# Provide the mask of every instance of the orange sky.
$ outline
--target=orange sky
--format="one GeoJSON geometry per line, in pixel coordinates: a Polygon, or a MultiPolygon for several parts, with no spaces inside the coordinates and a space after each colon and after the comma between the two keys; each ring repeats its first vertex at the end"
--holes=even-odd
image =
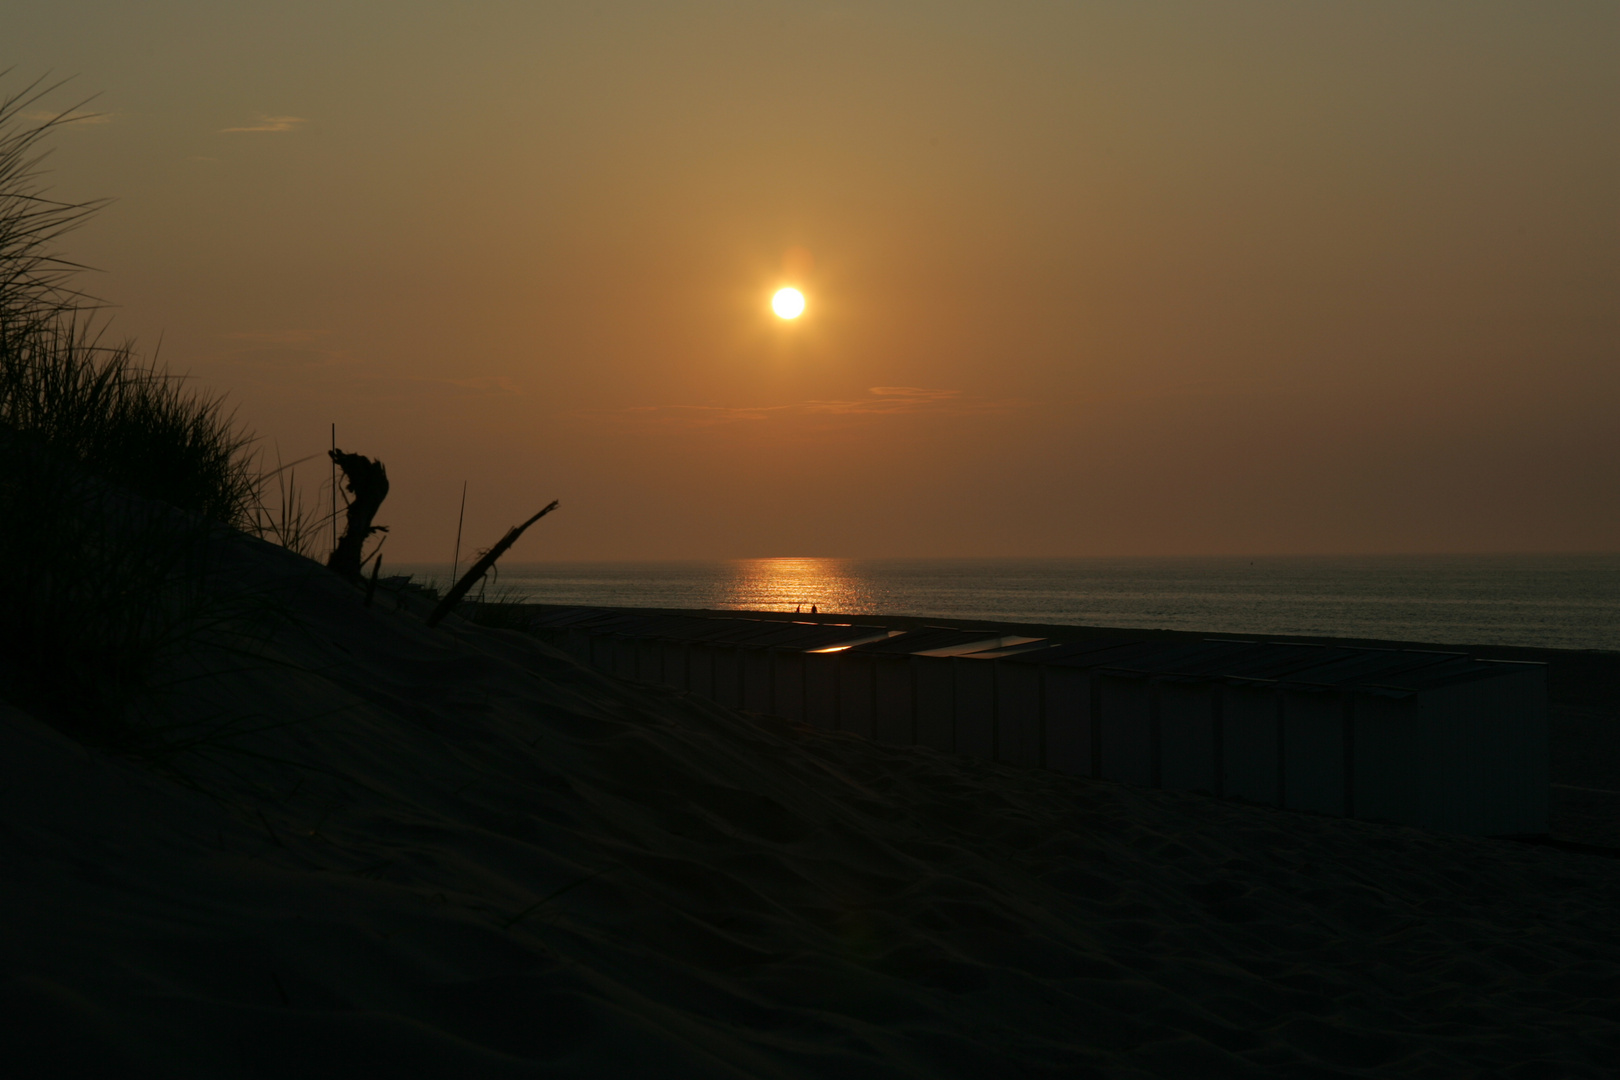
{"type": "Polygon", "coordinates": [[[118,199],[66,249],[101,270],[89,287],[119,306],[114,324],[238,404],[241,416],[287,459],[321,451],[335,420],[341,447],[384,459],[394,487],[381,515],[394,561],[449,559],[462,480],[469,481],[467,535],[480,547],[554,497],[563,506],[521,542],[513,560],[767,556],[1077,555],[1620,550],[1619,5],[1600,2],[1133,2],[147,3],[24,0],[0,43],[9,88],[44,72],[78,76],[55,104],[96,92],[105,120],[60,133],[53,158],[55,195],[118,199]],[[769,314],[771,291],[796,282],[810,306],[793,325],[769,314]]]}

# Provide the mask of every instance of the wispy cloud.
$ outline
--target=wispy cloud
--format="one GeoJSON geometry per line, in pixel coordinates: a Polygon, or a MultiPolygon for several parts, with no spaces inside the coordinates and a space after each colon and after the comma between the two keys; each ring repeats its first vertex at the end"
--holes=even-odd
{"type": "Polygon", "coordinates": [[[261,116],[256,124],[230,127],[220,129],[220,133],[269,133],[294,131],[307,122],[305,118],[290,116],[261,116]]]}
{"type": "Polygon", "coordinates": [[[1004,412],[1025,404],[1017,400],[986,401],[967,398],[958,390],[897,386],[869,387],[868,397],[850,400],[816,399],[778,405],[750,406],[671,405],[667,406],[640,406],[618,411],[615,415],[625,419],[690,426],[703,426],[777,419],[796,416],[839,416],[870,417],[909,414],[928,414],[945,416],[1004,412]]]}
{"type": "Polygon", "coordinates": [[[875,413],[884,414],[912,412],[948,405],[960,407],[965,404],[960,391],[900,386],[896,387],[882,386],[869,388],[868,392],[873,397],[851,401],[824,401],[814,400],[802,403],[799,407],[808,412],[850,413],[863,414],[875,413]]]}

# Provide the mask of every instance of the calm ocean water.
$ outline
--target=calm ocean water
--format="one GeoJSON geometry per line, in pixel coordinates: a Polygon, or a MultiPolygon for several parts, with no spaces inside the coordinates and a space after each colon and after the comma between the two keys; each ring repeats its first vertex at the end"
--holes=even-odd
{"type": "MultiPolygon", "coordinates": [[[[540,603],[705,609],[808,610],[813,603],[824,613],[883,614],[1193,631],[1379,638],[1450,644],[1496,644],[1620,650],[1620,555],[1570,556],[1440,556],[1070,559],[891,560],[788,558],[667,563],[519,564],[502,567],[489,592],[540,603]]],[[[449,564],[413,564],[388,568],[442,585],[449,578],[449,564]]]]}

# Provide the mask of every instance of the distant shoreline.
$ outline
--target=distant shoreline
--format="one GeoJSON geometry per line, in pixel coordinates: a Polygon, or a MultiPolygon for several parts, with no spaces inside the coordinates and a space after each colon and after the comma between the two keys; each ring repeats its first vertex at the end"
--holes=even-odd
{"type": "MultiPolygon", "coordinates": [[[[866,620],[906,618],[1074,629],[1139,627],[1194,634],[1257,635],[1302,641],[1396,643],[1462,643],[1456,646],[1620,651],[1620,555],[1576,558],[1468,558],[1348,560],[1167,560],[904,560],[772,559],[671,564],[574,566],[513,562],[482,587],[488,599],[661,610],[741,610],[784,614],[818,605],[821,612],[870,613],[866,620]]],[[[441,585],[451,576],[451,564],[398,564],[384,569],[441,585]]]]}

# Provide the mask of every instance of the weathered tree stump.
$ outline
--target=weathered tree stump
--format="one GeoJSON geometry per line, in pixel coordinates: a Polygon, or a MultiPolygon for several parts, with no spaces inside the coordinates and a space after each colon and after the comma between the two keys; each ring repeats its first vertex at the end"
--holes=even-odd
{"type": "Polygon", "coordinates": [[[358,454],[350,454],[334,448],[328,454],[344,472],[347,490],[353,495],[347,506],[345,531],[328,560],[327,566],[347,578],[359,579],[361,573],[363,548],[366,540],[373,532],[387,532],[387,527],[371,524],[389,490],[389,482],[383,464],[358,454]]]}

